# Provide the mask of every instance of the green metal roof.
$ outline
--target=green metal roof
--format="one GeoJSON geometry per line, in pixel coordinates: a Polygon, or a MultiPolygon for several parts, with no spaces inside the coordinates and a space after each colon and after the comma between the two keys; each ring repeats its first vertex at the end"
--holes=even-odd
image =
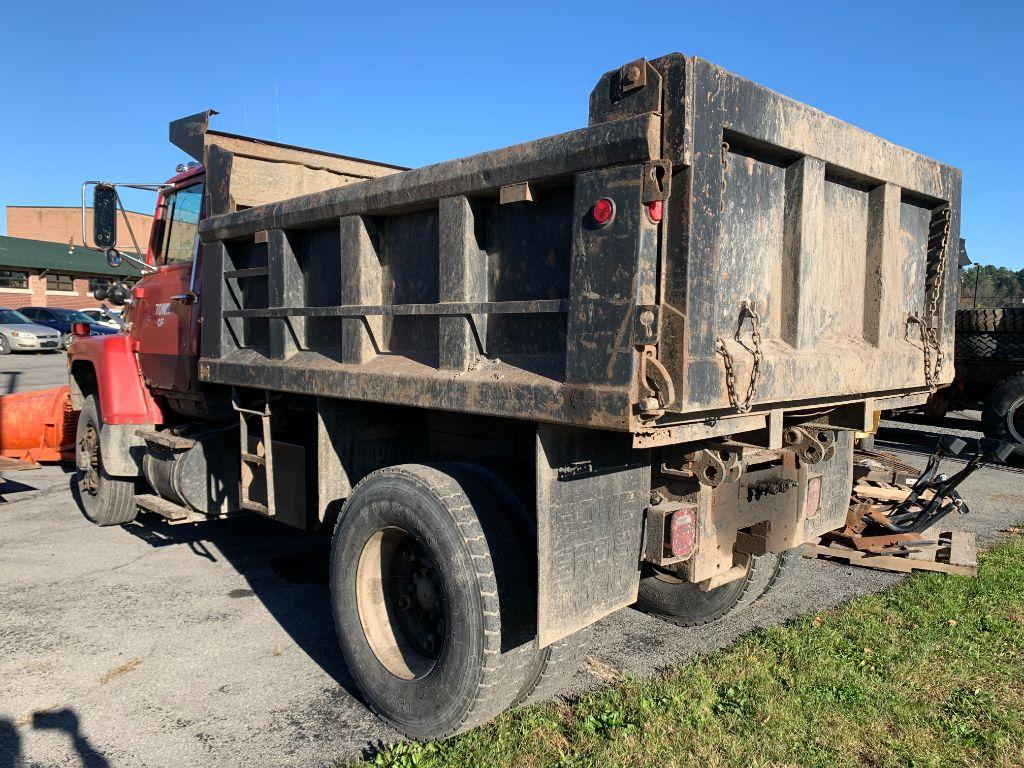
{"type": "Polygon", "coordinates": [[[138,276],[139,272],[126,263],[115,269],[109,267],[103,254],[83,247],[51,242],[5,236],[0,236],[0,270],[8,269],[25,270],[50,270],[55,272],[94,275],[124,276],[131,277],[138,276]]]}

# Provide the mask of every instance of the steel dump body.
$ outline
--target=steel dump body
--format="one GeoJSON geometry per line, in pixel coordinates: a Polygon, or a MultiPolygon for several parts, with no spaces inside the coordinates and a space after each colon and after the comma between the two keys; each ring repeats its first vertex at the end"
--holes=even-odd
{"type": "MultiPolygon", "coordinates": [[[[633,432],[640,446],[771,428],[788,411],[847,403],[864,410],[923,401],[929,388],[952,380],[954,291],[960,208],[960,173],[695,58],[676,55],[633,63],[603,76],[591,96],[589,127],[521,145],[234,211],[226,195],[203,226],[203,293],[200,380],[222,384],[633,432]],[[603,226],[594,221],[592,207],[601,197],[613,200],[615,216],[603,226]],[[748,413],[742,413],[756,352],[761,358],[748,413]],[[665,211],[660,224],[648,212],[661,200],[665,211]]],[[[206,160],[214,190],[217,164],[206,160]]]]}

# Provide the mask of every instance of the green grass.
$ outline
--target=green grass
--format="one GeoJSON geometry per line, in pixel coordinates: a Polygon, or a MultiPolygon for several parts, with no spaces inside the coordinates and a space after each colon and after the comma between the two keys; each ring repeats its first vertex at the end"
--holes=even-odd
{"type": "Polygon", "coordinates": [[[1024,766],[1024,538],[1016,536],[983,554],[979,579],[920,574],[883,593],[862,597],[843,607],[749,634],[727,649],[699,659],[658,679],[628,680],[575,700],[514,711],[463,736],[439,743],[393,745],[369,761],[381,767],[466,766],[529,768],[536,766],[784,766],[1024,766]]]}

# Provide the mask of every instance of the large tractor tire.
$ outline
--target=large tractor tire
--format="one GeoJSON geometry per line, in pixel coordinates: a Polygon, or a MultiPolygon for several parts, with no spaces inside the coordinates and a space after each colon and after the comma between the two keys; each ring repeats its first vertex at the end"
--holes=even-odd
{"type": "Polygon", "coordinates": [[[1005,379],[993,389],[983,406],[982,421],[985,436],[1013,443],[1015,448],[1015,458],[1019,460],[1024,459],[1024,370],[1005,379]]]}
{"type": "Polygon", "coordinates": [[[507,515],[480,476],[458,465],[402,465],[375,471],[358,484],[343,507],[334,535],[331,560],[331,600],[339,642],[350,672],[371,709],[408,737],[419,739],[444,738],[479,725],[512,705],[526,682],[535,658],[535,602],[531,588],[530,562],[507,515]]]}
{"type": "Polygon", "coordinates": [[[111,476],[105,471],[99,437],[104,425],[97,397],[91,394],[86,398],[78,420],[76,434],[76,475],[78,498],[84,514],[92,522],[101,526],[123,525],[133,521],[138,513],[134,500],[135,482],[111,476]]]}
{"type": "Polygon", "coordinates": [[[650,568],[641,579],[636,607],[647,613],[679,626],[689,627],[705,625],[741,611],[763,597],[775,587],[782,576],[800,557],[800,549],[796,548],[779,555],[769,553],[750,557],[745,576],[708,591],[702,590],[698,584],[680,580],[669,572],[650,568]]]}

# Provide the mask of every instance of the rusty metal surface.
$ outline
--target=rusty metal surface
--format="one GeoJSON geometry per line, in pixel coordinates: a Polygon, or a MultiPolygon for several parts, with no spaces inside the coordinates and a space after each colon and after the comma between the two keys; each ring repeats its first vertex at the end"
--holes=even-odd
{"type": "MultiPolygon", "coordinates": [[[[591,95],[588,128],[436,165],[345,184],[231,213],[231,182],[210,178],[218,215],[202,224],[205,291],[201,378],[211,382],[509,417],[635,432],[637,446],[765,429],[779,441],[784,414],[810,405],[918,399],[951,378],[955,260],[946,256],[959,237],[959,171],[904,149],[696,58],[675,55],[652,61],[638,60],[604,74],[591,95]],[[601,197],[613,204],[611,221],[596,222],[590,208],[601,197]],[[651,218],[647,204],[663,203],[664,219],[651,218]]],[[[231,172],[222,148],[212,146],[210,176],[231,172]]]]}

